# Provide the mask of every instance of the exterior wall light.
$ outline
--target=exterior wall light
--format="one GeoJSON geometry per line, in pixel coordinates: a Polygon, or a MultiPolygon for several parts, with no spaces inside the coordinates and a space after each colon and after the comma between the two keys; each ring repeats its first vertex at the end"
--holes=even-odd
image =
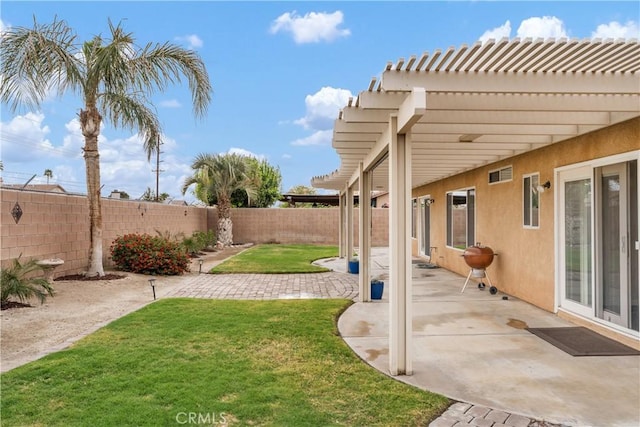
{"type": "Polygon", "coordinates": [[[539,193],[543,193],[545,190],[550,188],[551,186],[551,184],[549,180],[547,180],[544,184],[540,185],[539,185],[535,188],[537,189],[539,193]]]}

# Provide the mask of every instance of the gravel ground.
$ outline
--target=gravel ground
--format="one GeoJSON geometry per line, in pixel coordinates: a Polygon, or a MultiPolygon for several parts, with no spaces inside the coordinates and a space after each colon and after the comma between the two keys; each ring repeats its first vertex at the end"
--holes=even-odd
{"type": "MultiPolygon", "coordinates": [[[[9,308],[0,312],[0,372],[4,372],[44,356],[52,352],[58,351],[116,319],[147,305],[153,301],[153,292],[149,282],[150,276],[114,271],[104,271],[108,274],[112,273],[127,276],[121,279],[80,281],[76,280],[54,280],[55,297],[50,297],[41,306],[38,301],[30,301],[30,306],[9,308]]],[[[160,299],[179,288],[187,275],[197,275],[199,271],[198,259],[193,259],[190,272],[182,276],[157,277],[155,284],[156,297],[160,299]]],[[[248,244],[227,248],[218,252],[206,253],[200,257],[203,261],[203,271],[206,271],[223,260],[247,248],[248,244]]]]}

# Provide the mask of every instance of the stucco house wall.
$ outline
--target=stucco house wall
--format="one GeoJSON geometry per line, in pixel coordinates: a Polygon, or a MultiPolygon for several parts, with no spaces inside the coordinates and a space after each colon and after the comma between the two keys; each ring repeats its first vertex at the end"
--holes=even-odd
{"type": "MultiPolygon", "coordinates": [[[[437,248],[433,254],[438,265],[466,276],[470,270],[461,255],[463,251],[446,246],[446,192],[475,187],[476,241],[490,247],[498,254],[487,271],[492,282],[499,290],[552,312],[555,307],[555,273],[554,220],[555,216],[554,195],[554,169],[592,159],[633,151],[640,149],[640,119],[636,118],[616,125],[542,148],[414,189],[412,195],[416,197],[430,195],[435,201],[431,206],[431,245],[437,248]],[[540,195],[540,228],[524,228],[523,223],[523,174],[539,173],[541,183],[551,180],[551,188],[540,195]],[[508,166],[513,166],[513,177],[511,181],[489,184],[488,172],[508,166]]],[[[414,255],[417,255],[418,239],[414,239],[414,255]]]]}

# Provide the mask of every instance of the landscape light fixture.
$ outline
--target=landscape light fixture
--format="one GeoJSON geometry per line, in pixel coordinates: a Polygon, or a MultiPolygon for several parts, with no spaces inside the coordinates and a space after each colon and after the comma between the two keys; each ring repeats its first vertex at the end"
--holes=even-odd
{"type": "Polygon", "coordinates": [[[155,280],[157,279],[151,278],[153,279],[149,279],[149,282],[153,292],[153,299],[156,300],[155,285],[155,280]]]}
{"type": "Polygon", "coordinates": [[[203,259],[202,261],[202,259],[199,259],[199,274],[203,273],[202,272],[203,259]]]}

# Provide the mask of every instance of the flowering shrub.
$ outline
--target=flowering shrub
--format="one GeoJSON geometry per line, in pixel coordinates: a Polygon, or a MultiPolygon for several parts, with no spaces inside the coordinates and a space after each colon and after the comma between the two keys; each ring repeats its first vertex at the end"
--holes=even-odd
{"type": "Polygon", "coordinates": [[[158,236],[152,236],[145,234],[129,234],[115,238],[110,248],[112,258],[117,267],[122,270],[137,273],[155,275],[178,275],[189,271],[190,260],[180,243],[158,236]]]}

